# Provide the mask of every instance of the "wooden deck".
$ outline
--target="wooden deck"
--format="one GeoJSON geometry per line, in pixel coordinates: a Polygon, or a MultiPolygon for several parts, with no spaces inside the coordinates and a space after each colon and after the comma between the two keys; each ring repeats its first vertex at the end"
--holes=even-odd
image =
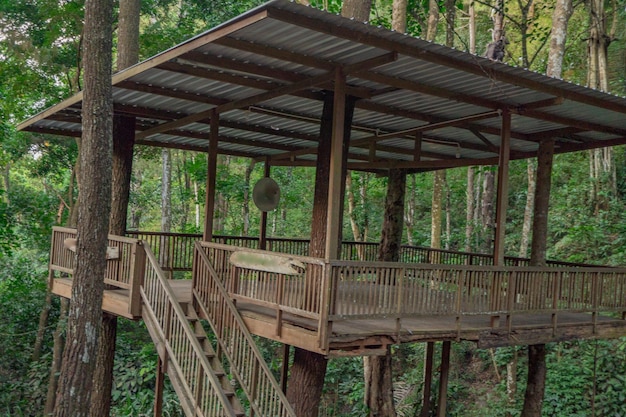
{"type": "MultiPolygon", "coordinates": [[[[391,344],[433,341],[456,341],[465,340],[475,342],[481,348],[485,348],[555,342],[577,339],[616,338],[626,335],[626,320],[608,316],[599,316],[594,324],[592,315],[588,313],[561,313],[555,328],[551,314],[518,315],[508,326],[506,317],[501,316],[497,327],[491,327],[491,316],[467,316],[460,320],[450,316],[426,316],[403,319],[401,328],[397,330],[397,322],[394,318],[382,319],[351,319],[332,323],[332,331],[329,337],[330,356],[358,355],[384,353],[385,346],[391,344]]],[[[238,309],[252,333],[271,339],[315,351],[320,350],[316,347],[318,328],[317,321],[283,312],[281,329],[276,331],[276,315],[274,310],[254,304],[238,303],[238,309]]]]}
{"type": "MultiPolygon", "coordinates": [[[[481,315],[457,317],[448,315],[403,317],[399,330],[396,318],[360,319],[353,318],[333,321],[329,338],[329,352],[318,347],[319,324],[316,320],[283,311],[281,319],[277,320],[276,310],[253,303],[238,301],[236,305],[249,329],[254,334],[291,345],[333,356],[362,355],[382,353],[388,344],[451,340],[464,340],[476,342],[479,347],[485,348],[555,342],[577,339],[614,338],[626,335],[626,321],[618,317],[599,315],[595,317],[589,313],[559,313],[556,323],[551,314],[522,314],[509,318],[500,315],[497,327],[491,326],[491,316],[481,315]]],[[[142,317],[129,315],[129,289],[105,289],[101,308],[109,313],[135,320],[142,317]]],[[[169,283],[179,303],[188,304],[192,299],[192,280],[170,280],[169,283]]],[[[53,279],[52,293],[70,299],[72,281],[69,277],[53,279]]]]}
{"type": "MultiPolygon", "coordinates": [[[[390,344],[447,340],[470,340],[482,347],[522,345],[577,339],[612,338],[626,335],[626,268],[576,267],[561,265],[545,268],[514,266],[451,265],[419,263],[392,263],[357,261],[335,261],[269,252],[215,243],[195,242],[194,280],[169,280],[175,300],[181,304],[193,303],[200,314],[203,306],[209,310],[232,300],[250,331],[254,334],[326,355],[359,355],[380,353],[390,344]]],[[[131,319],[142,319],[142,285],[147,276],[146,255],[152,253],[141,240],[110,235],[109,246],[117,249],[120,257],[107,262],[102,310],[131,319]]],[[[54,228],[50,267],[52,292],[70,299],[75,256],[62,243],[76,234],[73,229],[54,228]]],[[[160,266],[156,257],[153,261],[159,271],[160,266]]]]}
{"type": "MultiPolygon", "coordinates": [[[[143,318],[139,315],[133,315],[129,313],[130,309],[129,305],[130,303],[130,293],[129,289],[116,288],[112,289],[105,289],[103,295],[102,310],[112,314],[134,320],[143,318]]],[[[171,280],[169,282],[175,294],[177,299],[180,304],[187,304],[191,302],[191,280],[171,280]]],[[[72,278],[53,278],[52,293],[65,298],[71,298],[72,278]]]]}

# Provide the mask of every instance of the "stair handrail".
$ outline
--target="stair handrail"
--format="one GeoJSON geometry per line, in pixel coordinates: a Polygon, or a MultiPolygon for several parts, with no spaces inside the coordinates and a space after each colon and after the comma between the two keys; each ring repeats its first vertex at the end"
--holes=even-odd
{"type": "Polygon", "coordinates": [[[231,372],[237,380],[248,399],[255,416],[290,417],[296,417],[295,412],[272,374],[247,327],[200,243],[196,241],[195,245],[194,270],[194,279],[200,278],[197,262],[201,262],[209,273],[207,278],[213,280],[210,284],[214,286],[219,295],[218,300],[210,300],[205,297],[194,288],[193,294],[208,321],[216,336],[222,352],[229,362],[231,372]],[[267,388],[265,394],[270,394],[273,398],[268,401],[260,396],[254,395],[258,387],[267,388]],[[217,302],[221,304],[214,309],[222,313],[222,317],[213,317],[208,304],[217,302]],[[256,370],[251,375],[245,376],[250,369],[256,370]],[[228,320],[228,326],[223,324],[228,320]],[[242,355],[242,349],[247,351],[242,355]],[[228,340],[224,339],[229,336],[228,340]]]}
{"type": "Polygon", "coordinates": [[[237,416],[222,387],[219,379],[213,370],[183,311],[156,258],[149,245],[145,245],[146,259],[146,271],[141,293],[143,301],[143,314],[158,324],[159,338],[166,353],[177,374],[177,378],[171,378],[173,382],[177,380],[181,383],[180,389],[184,389],[187,398],[181,398],[182,402],[186,400],[191,400],[190,409],[184,409],[190,416],[237,416]],[[183,357],[184,353],[193,354],[183,357]]]}

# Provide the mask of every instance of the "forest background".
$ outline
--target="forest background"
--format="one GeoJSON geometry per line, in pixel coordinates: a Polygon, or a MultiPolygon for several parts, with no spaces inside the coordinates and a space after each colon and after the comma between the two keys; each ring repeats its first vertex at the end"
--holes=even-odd
{"type": "MultiPolygon", "coordinates": [[[[75,140],[15,132],[16,124],[81,89],[81,47],[84,1],[60,0],[0,0],[0,166],[3,174],[0,189],[0,351],[0,414],[8,416],[41,415],[46,401],[55,338],[63,338],[64,323],[58,300],[53,298],[47,323],[39,324],[40,311],[46,306],[47,261],[51,226],[72,224],[78,192],[74,168],[78,152],[75,140]],[[34,343],[40,326],[44,332],[43,345],[34,343]]],[[[548,253],[548,259],[626,266],[626,148],[618,147],[609,152],[583,152],[556,156],[553,170],[548,253]]],[[[436,181],[433,173],[410,175],[407,184],[404,241],[409,244],[490,253],[493,219],[493,168],[455,168],[436,181]]],[[[626,339],[607,341],[572,342],[550,345],[544,411],[545,416],[626,416],[626,339]]],[[[201,233],[207,158],[201,153],[136,147],[129,212],[129,229],[201,233]]],[[[525,351],[516,349],[478,350],[473,344],[454,343],[449,394],[449,416],[513,416],[519,411],[525,386],[525,351]]],[[[144,59],[260,4],[254,0],[144,0],[141,7],[140,56],[144,59]]],[[[408,34],[425,37],[430,17],[437,16],[433,41],[482,55],[491,39],[495,1],[407,1],[408,34]],[[475,17],[475,41],[471,40],[470,11],[475,17]]],[[[151,413],[156,361],[155,349],[142,324],[120,320],[116,358],[112,415],[147,415],[151,413]]],[[[548,63],[548,46],[555,2],[548,0],[511,0],[503,1],[507,42],[504,62],[545,74],[548,63]]],[[[250,203],[250,185],[263,176],[263,168],[245,159],[222,156],[219,161],[215,228],[216,234],[258,235],[259,213],[250,203]]],[[[279,237],[309,237],[314,173],[310,168],[275,168],[271,175],[281,186],[281,205],[269,215],[269,235],[279,237]]],[[[352,171],[348,177],[344,235],[352,240],[379,241],[387,178],[352,171]]],[[[320,416],[364,416],[362,362],[358,359],[332,359],[329,364],[320,416]]],[[[511,162],[509,205],[507,216],[507,255],[527,257],[528,246],[529,196],[533,193],[534,160],[511,162]]],[[[417,416],[421,396],[424,346],[416,344],[394,348],[395,391],[398,415],[417,416]]],[[[585,85],[589,82],[588,51],[592,1],[574,1],[561,76],[568,81],[585,85]]],[[[608,53],[608,92],[626,96],[626,2],[622,0],[603,1],[608,53]]],[[[373,1],[370,23],[390,27],[393,4],[391,0],[373,1]]],[[[174,392],[170,388],[164,404],[167,415],[181,415],[174,392]]],[[[273,369],[278,370],[274,344],[259,341],[273,369]]],[[[311,6],[338,13],[341,1],[311,1],[311,6]]]]}

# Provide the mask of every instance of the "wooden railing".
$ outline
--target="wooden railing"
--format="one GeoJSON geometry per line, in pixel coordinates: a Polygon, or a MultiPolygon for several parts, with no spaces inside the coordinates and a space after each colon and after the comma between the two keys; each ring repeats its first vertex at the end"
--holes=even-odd
{"type": "MultiPolygon", "coordinates": [[[[108,235],[108,247],[117,249],[117,258],[107,260],[107,267],[104,279],[105,284],[118,288],[129,290],[129,313],[133,316],[138,316],[142,313],[139,301],[140,296],[139,289],[143,279],[143,271],[145,263],[145,252],[141,241],[127,237],[108,235]]],[[[76,261],[76,253],[65,246],[66,239],[74,239],[78,236],[76,229],[60,227],[53,227],[49,267],[51,271],[50,277],[55,278],[55,272],[69,275],[73,275],[76,261]]]]}
{"type": "MultiPolygon", "coordinates": [[[[454,319],[460,332],[462,322],[470,316],[504,316],[510,332],[516,318],[533,314],[551,314],[554,329],[560,325],[559,316],[566,313],[589,313],[589,324],[595,326],[599,315],[611,312],[626,312],[626,269],[608,268],[497,267],[489,266],[446,265],[343,261],[332,261],[328,263],[316,258],[285,256],[286,260],[301,262],[304,267],[299,275],[286,275],[235,267],[228,262],[230,255],[242,248],[206,243],[198,243],[214,268],[214,274],[222,279],[231,298],[237,302],[254,304],[275,312],[277,332],[280,332],[282,313],[286,312],[318,322],[319,347],[323,350],[328,348],[333,323],[376,319],[395,320],[398,331],[405,327],[402,321],[421,317],[446,316],[454,319]]],[[[195,284],[196,291],[205,291],[206,283],[202,281],[195,284]]],[[[203,299],[211,300],[211,290],[207,289],[203,299]]]]}
{"type": "MultiPolygon", "coordinates": [[[[191,270],[194,242],[202,239],[202,235],[135,231],[126,235],[148,242],[154,249],[164,271],[187,271],[191,270]],[[164,252],[160,247],[167,247],[164,252]]],[[[485,254],[464,252],[406,245],[402,245],[399,262],[408,263],[423,263],[453,265],[467,265],[486,266],[493,265],[493,256],[485,254]]],[[[341,260],[376,262],[378,254],[378,243],[372,242],[357,242],[343,241],[342,245],[341,260]]],[[[294,238],[267,238],[267,250],[301,256],[309,255],[309,240],[294,238]]],[[[258,249],[258,237],[244,237],[216,235],[212,242],[254,249],[258,249]]],[[[552,267],[601,267],[594,265],[547,260],[546,265],[552,267]]],[[[530,266],[529,259],[516,257],[505,257],[505,266],[530,266]]]]}
{"type": "Polygon", "coordinates": [[[332,261],[331,285],[337,289],[330,320],[384,315],[400,317],[427,315],[494,315],[498,314],[580,312],[596,313],[626,310],[626,269],[590,268],[558,268],[454,266],[422,264],[384,263],[372,263],[332,261]]]}
{"type": "MultiPolygon", "coordinates": [[[[226,288],[227,285],[236,286],[234,278],[245,272],[231,266],[228,259],[233,247],[219,244],[210,244],[197,242],[194,261],[193,288],[196,307],[202,311],[217,338],[221,350],[228,360],[231,372],[239,383],[249,401],[254,416],[296,416],[294,412],[270,371],[240,315],[226,288]],[[231,283],[223,282],[223,277],[230,277],[231,283]]],[[[264,292],[262,280],[247,275],[245,280],[257,283],[258,294],[264,292]]]]}
{"type": "Polygon", "coordinates": [[[146,247],[147,261],[144,285],[141,292],[144,305],[144,319],[164,363],[171,367],[168,371],[187,416],[237,416],[223,390],[219,379],[213,370],[187,319],[185,314],[159,265],[157,257],[146,247]]]}

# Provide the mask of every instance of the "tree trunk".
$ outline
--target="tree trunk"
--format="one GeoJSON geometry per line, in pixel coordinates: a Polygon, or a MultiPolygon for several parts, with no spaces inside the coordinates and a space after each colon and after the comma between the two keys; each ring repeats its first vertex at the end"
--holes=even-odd
{"type": "Polygon", "coordinates": [[[528,345],[529,367],[528,377],[523,409],[520,417],[540,417],[541,415],[544,391],[545,387],[546,367],[545,357],[546,355],[546,349],[544,344],[528,345]]]}
{"type": "Polygon", "coordinates": [[[254,168],[255,164],[254,160],[251,160],[245,171],[244,178],[245,183],[243,193],[244,191],[242,208],[243,226],[243,236],[249,236],[250,226],[250,211],[251,179],[251,175],[254,168]]]}
{"type": "MultiPolygon", "coordinates": [[[[604,91],[609,91],[608,74],[608,47],[615,38],[616,26],[616,20],[613,19],[612,28],[607,32],[606,22],[608,18],[604,6],[604,0],[590,0],[590,30],[588,42],[588,87],[604,91]]],[[[599,189],[609,190],[615,196],[616,184],[611,180],[616,177],[612,148],[596,149],[589,152],[595,163],[590,171],[590,176],[592,183],[592,203],[595,207],[595,215],[608,208],[608,199],[599,189]]]]}
{"type": "Polygon", "coordinates": [[[546,75],[557,78],[561,78],[562,74],[562,65],[567,36],[567,29],[569,20],[573,12],[572,0],[556,0],[555,8],[552,19],[552,28],[550,38],[550,45],[546,75]]]}
{"type": "MultiPolygon", "coordinates": [[[[507,398],[510,407],[512,408],[515,404],[515,399],[517,391],[517,369],[518,357],[516,347],[513,347],[513,356],[510,362],[507,363],[507,378],[506,380],[507,398]]],[[[507,415],[511,415],[509,412],[507,415]]]]}
{"type": "Polygon", "coordinates": [[[520,247],[519,252],[519,257],[524,258],[528,257],[528,250],[530,238],[530,234],[532,223],[532,218],[534,207],[534,203],[536,184],[536,169],[532,159],[527,159],[527,170],[528,188],[521,235],[520,247]]]}
{"type": "Polygon", "coordinates": [[[59,374],[61,370],[63,352],[65,343],[65,339],[64,334],[67,315],[69,307],[69,301],[64,298],[60,298],[60,310],[56,328],[53,337],[53,353],[51,366],[50,370],[46,400],[44,408],[44,416],[49,416],[53,414],[55,408],[56,396],[58,385],[59,374]]]}
{"type": "MultiPolygon", "coordinates": [[[[111,208],[109,230],[111,234],[123,236],[126,232],[135,134],[135,117],[115,116],[113,120],[113,150],[111,188],[111,208]]],[[[116,316],[103,312],[96,367],[93,376],[93,387],[91,413],[91,417],[106,417],[110,415],[111,396],[117,327],[117,320],[116,316]]],[[[117,69],[121,70],[131,66],[138,62],[139,52],[139,28],[140,0],[126,0],[120,2],[117,60],[117,69]]]]}
{"type": "MultiPolygon", "coordinates": [[[[363,241],[362,235],[355,212],[356,208],[356,202],[354,190],[353,185],[352,177],[349,173],[346,177],[346,194],[348,202],[348,214],[350,221],[351,228],[354,240],[358,242],[363,241]]],[[[360,255],[358,259],[363,260],[360,255]]]]}
{"type": "Polygon", "coordinates": [[[407,0],[393,0],[392,11],[392,30],[401,33],[406,33],[407,9],[407,0]]]}
{"type": "MultiPolygon", "coordinates": [[[[440,170],[434,172],[433,183],[431,217],[431,248],[436,249],[441,249],[442,214],[442,198],[445,180],[445,170],[440,170]]],[[[440,261],[438,253],[433,253],[433,258],[429,260],[432,263],[439,263],[440,261]]]]}
{"type": "Polygon", "coordinates": [[[360,22],[365,22],[369,21],[369,19],[371,8],[371,0],[344,0],[342,4],[341,15],[344,17],[348,17],[360,22]]]}
{"type": "Polygon", "coordinates": [[[407,243],[412,246],[415,244],[413,237],[415,226],[416,201],[415,192],[416,187],[416,183],[415,174],[410,176],[411,179],[410,194],[406,200],[405,223],[407,231],[407,243]]]}
{"type": "Polygon", "coordinates": [[[533,227],[530,263],[533,266],[545,266],[547,241],[549,200],[551,184],[551,175],[554,151],[554,138],[540,142],[537,159],[537,170],[535,199],[534,202],[535,212],[533,220],[533,227]]]}
{"type": "Polygon", "coordinates": [[[294,348],[294,359],[288,384],[287,391],[287,398],[298,417],[317,417],[319,405],[323,388],[325,375],[327,366],[327,359],[322,355],[300,348],[294,348]]]}
{"type": "Polygon", "coordinates": [[[406,186],[406,171],[399,169],[391,169],[389,172],[388,185],[386,197],[383,223],[381,233],[381,240],[378,253],[378,261],[387,262],[398,262],[400,255],[402,240],[404,209],[404,197],[406,186]]]}
{"type": "MultiPolygon", "coordinates": [[[[378,261],[387,262],[397,262],[399,259],[402,240],[404,212],[404,200],[406,185],[406,170],[392,169],[389,173],[381,240],[378,253],[378,261]]],[[[393,395],[393,382],[391,352],[391,347],[387,346],[386,356],[364,356],[365,402],[369,410],[370,416],[385,417],[396,417],[393,395]]]]}
{"type": "MultiPolygon", "coordinates": [[[[547,241],[548,214],[552,167],[554,148],[554,139],[541,141],[537,157],[537,185],[534,204],[535,212],[533,219],[533,235],[530,262],[530,266],[545,266],[545,260],[547,241]]],[[[528,345],[528,376],[527,385],[521,417],[540,417],[545,389],[546,366],[545,359],[545,344],[528,345]]]]}
{"type": "Polygon", "coordinates": [[[493,239],[495,230],[494,221],[494,199],[495,177],[493,171],[489,170],[484,173],[483,178],[482,206],[481,215],[482,234],[481,239],[482,253],[491,253],[493,249],[493,239]]]}
{"type": "Polygon", "coordinates": [[[104,0],[93,0],[85,4],[85,40],[83,54],[91,59],[84,60],[85,84],[82,114],[81,165],[81,191],[79,197],[79,219],[77,233],[76,264],[67,327],[67,342],[64,351],[54,416],[59,417],[87,417],[91,408],[92,378],[96,364],[101,318],[101,307],[104,284],[102,278],[106,270],[106,252],[111,201],[112,143],[112,116],[113,112],[111,79],[112,23],[112,2],[104,0]]]}
{"type": "Polygon", "coordinates": [[[436,36],[439,17],[439,8],[437,0],[429,0],[429,8],[427,28],[426,35],[426,40],[430,41],[434,41],[436,36]]]}
{"type": "Polygon", "coordinates": [[[469,53],[476,54],[476,17],[474,5],[474,0],[469,0],[468,11],[468,20],[469,42],[469,53]]]}
{"type": "MultiPolygon", "coordinates": [[[[326,254],[326,231],[328,207],[329,180],[333,119],[334,93],[326,91],[320,129],[320,138],[318,146],[319,151],[317,157],[311,236],[309,251],[309,255],[315,257],[327,257],[335,258],[340,254],[326,254]]],[[[317,417],[326,371],[327,359],[322,355],[295,347],[294,360],[287,389],[287,398],[292,405],[298,417],[317,417]]],[[[343,135],[343,155],[342,170],[344,173],[347,163],[347,149],[349,141],[355,102],[353,98],[347,97],[345,104],[344,130],[343,135]]],[[[310,283],[311,287],[319,288],[320,283],[310,283]]],[[[329,236],[333,238],[341,240],[341,236],[329,236]]]]}
{"type": "Polygon", "coordinates": [[[388,345],[386,355],[382,356],[363,356],[363,362],[365,385],[365,402],[369,411],[369,416],[383,417],[396,416],[393,394],[393,383],[392,366],[391,347],[388,345]]]}
{"type": "Polygon", "coordinates": [[[450,47],[454,47],[455,26],[456,12],[456,0],[445,0],[446,16],[446,46],[450,47]]]}

